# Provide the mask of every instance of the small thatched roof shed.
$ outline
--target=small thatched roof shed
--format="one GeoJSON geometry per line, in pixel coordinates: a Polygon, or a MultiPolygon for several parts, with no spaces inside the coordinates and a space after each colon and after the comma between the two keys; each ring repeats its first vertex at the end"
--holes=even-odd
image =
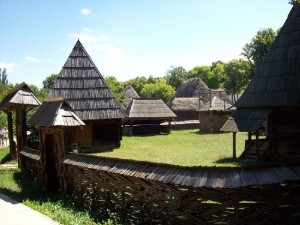
{"type": "MultiPolygon", "coordinates": [[[[160,99],[146,99],[136,98],[138,99],[133,98],[130,104],[127,108],[126,112],[128,115],[128,120],[126,124],[131,126],[131,135],[133,132],[133,125],[147,125],[146,131],[149,133],[159,133],[160,129],[159,124],[164,122],[173,120],[176,116],[164,102],[160,99]]],[[[142,133],[145,133],[145,129],[143,129],[142,133]]],[[[136,132],[139,133],[141,132],[136,132]]]]}
{"type": "Polygon", "coordinates": [[[4,111],[15,111],[16,108],[20,107],[24,108],[28,107],[32,107],[39,106],[41,103],[27,84],[23,82],[19,85],[18,85],[10,91],[6,97],[1,101],[0,105],[0,109],[4,111]]]}
{"type": "MultiPolygon", "coordinates": [[[[267,122],[267,137],[264,141],[269,143],[269,146],[264,149],[264,153],[268,153],[269,157],[284,158],[288,156],[295,159],[297,154],[300,160],[299,146],[300,146],[299,136],[300,132],[300,60],[299,56],[300,50],[300,7],[295,4],[291,10],[284,24],[276,38],[269,52],[265,57],[261,66],[257,71],[248,87],[235,105],[237,109],[221,130],[237,132],[238,131],[256,132],[257,134],[256,142],[259,142],[258,137],[258,131],[262,126],[265,120],[267,122]]],[[[258,143],[256,149],[257,158],[261,155],[258,143]]],[[[249,144],[251,141],[251,135],[249,135],[249,144]]]]}
{"type": "Polygon", "coordinates": [[[30,125],[37,126],[45,126],[49,127],[58,126],[81,126],[85,125],[83,121],[76,115],[70,105],[62,98],[54,98],[50,99],[46,99],[36,112],[31,118],[28,122],[30,125]]]}
{"type": "Polygon", "coordinates": [[[125,111],[131,102],[133,98],[140,98],[140,97],[133,87],[130,85],[129,85],[125,87],[124,92],[124,99],[123,104],[122,106],[124,111],[125,111]]]}

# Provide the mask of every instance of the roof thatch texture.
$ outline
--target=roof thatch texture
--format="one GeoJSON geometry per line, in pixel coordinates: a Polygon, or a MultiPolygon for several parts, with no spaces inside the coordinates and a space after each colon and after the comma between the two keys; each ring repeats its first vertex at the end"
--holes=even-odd
{"type": "Polygon", "coordinates": [[[82,45],[79,40],[78,40],[73,49],[59,75],[56,79],[48,97],[64,97],[68,102],[78,116],[83,120],[115,119],[126,117],[123,111],[105,82],[103,77],[82,45]]]}
{"type": "Polygon", "coordinates": [[[129,119],[144,119],[142,120],[149,119],[162,120],[167,119],[169,120],[176,117],[176,115],[169,108],[161,99],[132,99],[131,103],[128,107],[126,112],[128,115],[129,119]]]}
{"type": "Polygon", "coordinates": [[[192,101],[199,106],[199,100],[197,100],[197,102],[192,98],[200,98],[201,102],[205,104],[210,101],[210,99],[214,97],[214,96],[218,96],[220,99],[225,100],[228,104],[232,104],[228,96],[224,90],[219,89],[213,90],[215,89],[209,89],[207,86],[200,78],[196,77],[197,78],[191,78],[184,81],[178,88],[173,99],[168,103],[168,105],[171,109],[175,111],[176,109],[174,108],[178,108],[176,102],[180,103],[181,107],[180,105],[181,111],[199,110],[199,107],[191,107],[191,101],[192,101]],[[186,98],[186,102],[185,100],[184,98],[186,98]]]}
{"type": "Polygon", "coordinates": [[[29,121],[29,124],[35,126],[81,126],[85,125],[83,121],[81,121],[79,117],[76,115],[71,107],[66,101],[61,98],[57,98],[55,99],[49,99],[44,101],[37,111],[31,118],[29,121]]]}
{"type": "Polygon", "coordinates": [[[235,110],[235,106],[234,108],[233,105],[229,103],[225,100],[224,100],[217,96],[213,96],[215,97],[212,97],[212,100],[203,105],[200,105],[199,110],[200,111],[231,111],[235,110]]]}
{"type": "Polygon", "coordinates": [[[200,92],[208,92],[209,89],[205,83],[199,78],[191,78],[182,82],[182,83],[178,88],[176,91],[175,96],[177,98],[185,98],[198,97],[200,92]]]}
{"type": "Polygon", "coordinates": [[[262,114],[265,120],[268,115],[262,111],[266,111],[270,112],[273,107],[284,106],[296,106],[300,105],[300,30],[300,6],[294,5],[289,14],[284,24],[276,38],[270,50],[264,59],[262,64],[255,74],[252,80],[247,88],[236,104],[237,109],[230,119],[226,122],[221,131],[248,131],[250,132],[257,128],[264,122],[262,114]],[[256,125],[253,129],[253,124],[250,123],[254,120],[260,121],[260,125],[256,125]],[[257,110],[257,113],[252,112],[257,110]]]}
{"type": "Polygon", "coordinates": [[[33,92],[26,83],[23,82],[10,91],[6,97],[4,98],[0,104],[0,109],[5,111],[14,109],[19,105],[25,106],[26,107],[30,107],[37,106],[41,104],[40,102],[33,92]]]}
{"type": "MultiPolygon", "coordinates": [[[[199,99],[198,97],[182,98],[175,97],[167,104],[170,109],[174,111],[194,111],[198,110],[199,106],[199,99]]],[[[201,104],[203,104],[202,102],[201,100],[201,104]]]]}
{"type": "Polygon", "coordinates": [[[140,98],[140,97],[133,87],[130,85],[129,85],[125,87],[124,92],[123,110],[126,110],[128,106],[131,102],[132,99],[135,98],[140,98]]]}
{"type": "Polygon", "coordinates": [[[264,59],[260,68],[258,69],[251,82],[241,97],[236,104],[237,107],[264,107],[300,105],[300,56],[299,58],[300,50],[300,6],[294,5],[289,14],[284,24],[276,38],[270,50],[264,59]]]}

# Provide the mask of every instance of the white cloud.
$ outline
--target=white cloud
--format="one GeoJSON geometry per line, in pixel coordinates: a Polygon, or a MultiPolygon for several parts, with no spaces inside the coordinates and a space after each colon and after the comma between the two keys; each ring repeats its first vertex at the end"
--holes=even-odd
{"type": "Polygon", "coordinates": [[[19,65],[13,62],[12,63],[0,62],[0,68],[5,68],[7,69],[7,73],[11,73],[15,72],[16,69],[22,66],[20,65],[19,65]]]}
{"type": "Polygon", "coordinates": [[[39,61],[35,58],[31,56],[27,56],[26,55],[25,60],[33,62],[36,62],[39,61]]]}
{"type": "Polygon", "coordinates": [[[60,49],[61,51],[65,51],[66,49],[66,47],[61,47],[60,49]]]}
{"type": "Polygon", "coordinates": [[[82,9],[81,10],[81,14],[87,16],[92,12],[88,9],[84,8],[82,9]]]}

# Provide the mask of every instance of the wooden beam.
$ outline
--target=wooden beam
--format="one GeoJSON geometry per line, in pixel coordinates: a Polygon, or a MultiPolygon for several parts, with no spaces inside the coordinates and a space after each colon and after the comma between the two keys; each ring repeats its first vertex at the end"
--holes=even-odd
{"type": "Polygon", "coordinates": [[[233,132],[233,159],[236,159],[236,132],[233,132]]]}
{"type": "Polygon", "coordinates": [[[10,157],[13,159],[17,159],[17,156],[15,143],[13,139],[13,122],[12,113],[10,110],[9,112],[5,112],[7,113],[8,129],[9,149],[10,147],[10,157]]]}

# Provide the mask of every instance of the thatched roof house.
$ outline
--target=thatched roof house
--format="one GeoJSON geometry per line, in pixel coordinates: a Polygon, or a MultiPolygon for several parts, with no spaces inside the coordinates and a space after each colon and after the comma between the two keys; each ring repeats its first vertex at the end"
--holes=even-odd
{"type": "Polygon", "coordinates": [[[130,133],[133,134],[157,133],[159,133],[161,130],[160,124],[164,122],[169,122],[175,118],[176,116],[161,99],[146,99],[136,98],[138,99],[133,98],[130,104],[127,108],[126,112],[128,116],[128,120],[126,125],[130,125],[130,133]]]}
{"type": "Polygon", "coordinates": [[[299,55],[300,53],[299,43],[300,37],[300,6],[294,5],[289,14],[284,24],[276,38],[270,50],[264,59],[262,65],[257,71],[248,87],[236,104],[237,110],[227,122],[222,129],[222,131],[231,131],[236,132],[241,131],[245,131],[249,132],[249,138],[247,146],[254,146],[256,157],[265,157],[281,159],[287,158],[300,159],[300,150],[299,152],[300,141],[299,137],[300,133],[300,61],[299,55]],[[265,120],[268,124],[267,129],[267,138],[263,140],[258,140],[258,132],[265,120]],[[251,141],[251,133],[256,131],[256,142],[251,141]]]}
{"type": "Polygon", "coordinates": [[[57,78],[56,79],[48,97],[63,97],[69,104],[80,119],[85,122],[86,126],[82,129],[78,128],[76,133],[77,141],[80,146],[93,147],[104,144],[115,145],[120,145],[121,137],[121,119],[126,117],[119,104],[106,84],[104,79],[92,60],[82,45],[79,40],[78,40],[57,78]]]}
{"type": "Polygon", "coordinates": [[[181,84],[176,91],[175,95],[168,104],[167,104],[170,108],[177,116],[177,121],[195,120],[199,120],[197,111],[201,105],[204,105],[209,102],[212,97],[217,96],[223,100],[230,104],[231,103],[228,96],[224,90],[213,90],[209,89],[205,83],[200,79],[200,78],[197,77],[188,79],[181,84]]]}
{"type": "Polygon", "coordinates": [[[220,96],[214,96],[210,101],[203,105],[200,105],[199,110],[198,108],[199,114],[200,127],[200,132],[208,132],[213,133],[220,132],[220,130],[232,113],[235,109],[229,102],[224,99],[223,98],[222,100],[220,96]]]}
{"type": "Polygon", "coordinates": [[[131,102],[133,98],[140,98],[140,97],[133,87],[130,85],[129,85],[125,87],[124,92],[124,100],[122,106],[122,107],[125,112],[127,108],[131,102]]]}

